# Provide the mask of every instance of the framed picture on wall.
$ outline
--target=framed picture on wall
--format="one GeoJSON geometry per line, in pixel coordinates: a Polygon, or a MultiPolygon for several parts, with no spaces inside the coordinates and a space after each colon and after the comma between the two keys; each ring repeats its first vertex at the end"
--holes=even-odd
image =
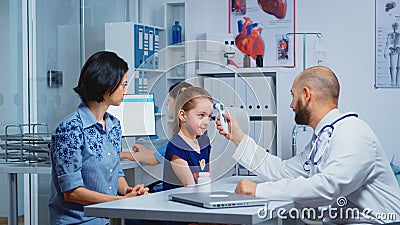
{"type": "Polygon", "coordinates": [[[375,88],[400,88],[400,0],[375,0],[375,88]]]}
{"type": "MultiPolygon", "coordinates": [[[[233,34],[235,45],[244,55],[248,55],[257,62],[262,61],[262,67],[295,67],[295,49],[294,42],[295,38],[287,35],[289,33],[295,33],[295,0],[229,0],[229,32],[233,34]]],[[[238,66],[242,67],[242,56],[235,56],[234,61],[238,66]]]]}

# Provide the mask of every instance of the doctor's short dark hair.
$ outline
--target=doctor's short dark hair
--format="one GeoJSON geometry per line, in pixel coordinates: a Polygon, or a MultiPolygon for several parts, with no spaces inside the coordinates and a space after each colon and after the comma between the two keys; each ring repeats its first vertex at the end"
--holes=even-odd
{"type": "Polygon", "coordinates": [[[77,87],[74,88],[74,91],[81,97],[82,101],[86,103],[92,101],[102,102],[106,93],[112,94],[118,87],[124,75],[128,70],[128,64],[121,58],[115,53],[106,51],[100,51],[93,54],[85,63],[81,71],[79,81],[77,87]]]}

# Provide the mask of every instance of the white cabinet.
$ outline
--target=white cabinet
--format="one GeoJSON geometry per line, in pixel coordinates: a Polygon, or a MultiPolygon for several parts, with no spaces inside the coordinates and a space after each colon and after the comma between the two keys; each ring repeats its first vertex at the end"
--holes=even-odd
{"type": "Polygon", "coordinates": [[[187,11],[186,8],[187,6],[185,1],[181,1],[177,2],[166,2],[164,9],[164,25],[166,30],[165,34],[166,44],[165,58],[168,72],[166,74],[166,79],[167,91],[170,86],[178,82],[184,81],[186,78],[187,67],[186,62],[186,50],[187,52],[185,41],[187,40],[186,35],[186,15],[187,11]],[[176,20],[182,28],[181,39],[181,43],[175,44],[172,43],[172,27],[175,23],[176,20]]]}
{"type": "Polygon", "coordinates": [[[178,82],[185,81],[189,66],[185,64],[187,60],[186,56],[187,46],[184,42],[186,39],[186,1],[181,1],[177,2],[166,2],[164,10],[164,27],[159,27],[145,24],[129,22],[105,23],[105,50],[113,51],[129,63],[129,78],[128,93],[154,93],[155,104],[158,108],[156,115],[157,121],[156,125],[157,135],[161,138],[166,138],[171,134],[167,133],[170,129],[168,111],[165,105],[168,98],[168,91],[170,86],[178,82]],[[171,45],[172,39],[172,27],[177,20],[182,28],[182,43],[171,45]]]}
{"type": "Polygon", "coordinates": [[[273,72],[264,68],[223,68],[212,70],[200,70],[196,73],[200,76],[204,77],[204,88],[218,101],[222,102],[224,105],[238,107],[246,110],[250,123],[248,131],[248,135],[253,138],[260,145],[267,149],[273,154],[282,157],[283,155],[279,142],[278,121],[277,93],[276,89],[277,83],[277,72],[273,72]]]}

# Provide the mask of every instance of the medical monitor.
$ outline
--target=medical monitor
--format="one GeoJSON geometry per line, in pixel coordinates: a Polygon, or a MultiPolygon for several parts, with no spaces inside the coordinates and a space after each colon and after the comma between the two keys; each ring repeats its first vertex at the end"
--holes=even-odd
{"type": "Polygon", "coordinates": [[[110,106],[107,112],[118,118],[120,120],[122,131],[122,137],[139,136],[145,136],[156,135],[156,130],[154,108],[154,98],[153,94],[126,94],[120,106],[110,106]]]}

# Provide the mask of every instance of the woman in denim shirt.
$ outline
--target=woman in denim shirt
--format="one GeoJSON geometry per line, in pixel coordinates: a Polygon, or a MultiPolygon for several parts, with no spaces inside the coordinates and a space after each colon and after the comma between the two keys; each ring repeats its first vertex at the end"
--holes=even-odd
{"type": "Polygon", "coordinates": [[[82,102],[76,110],[64,119],[52,134],[51,145],[52,174],[51,191],[49,202],[50,224],[108,224],[108,220],[103,218],[85,217],[83,209],[85,205],[104,202],[146,194],[148,189],[142,184],[131,188],[127,183],[120,165],[121,137],[121,126],[119,120],[106,111],[110,105],[119,106],[126,92],[128,64],[114,53],[102,51],[96,53],[89,58],[83,67],[80,76],[78,86],[73,89],[80,97],[82,102]]]}

